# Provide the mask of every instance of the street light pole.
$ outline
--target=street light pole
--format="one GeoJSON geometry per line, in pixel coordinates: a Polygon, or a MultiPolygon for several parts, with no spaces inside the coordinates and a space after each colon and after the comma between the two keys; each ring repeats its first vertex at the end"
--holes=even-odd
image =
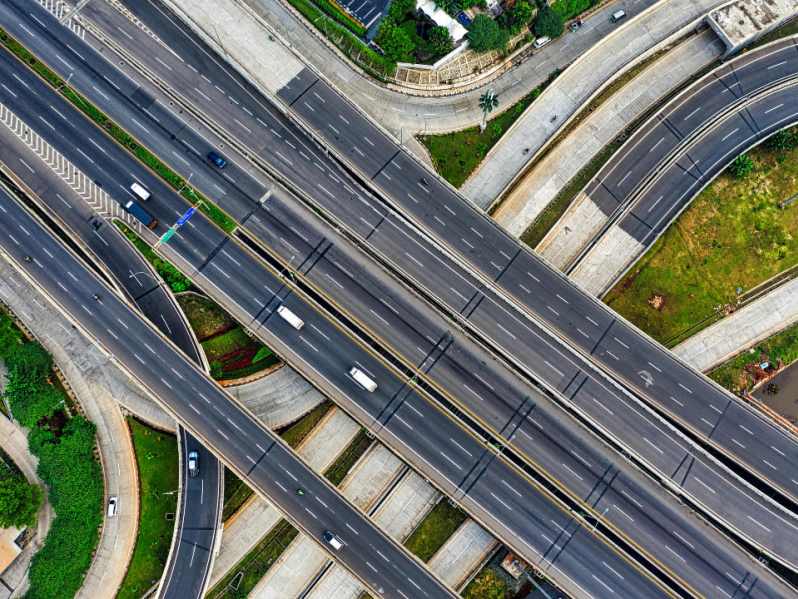
{"type": "Polygon", "coordinates": [[[548,599],[552,599],[548,593],[544,590],[540,586],[533,578],[529,576],[525,570],[520,567],[519,559],[518,561],[517,559],[513,561],[513,565],[521,571],[526,577],[536,588],[538,590],[548,599]]]}

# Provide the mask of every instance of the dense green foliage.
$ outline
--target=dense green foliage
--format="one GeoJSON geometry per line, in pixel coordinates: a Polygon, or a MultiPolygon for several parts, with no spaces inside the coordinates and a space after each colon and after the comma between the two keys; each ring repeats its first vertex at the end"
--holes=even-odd
{"type": "Polygon", "coordinates": [[[41,419],[49,417],[63,401],[63,395],[47,381],[53,363],[50,354],[37,342],[16,345],[5,358],[8,375],[5,395],[11,409],[13,417],[24,427],[29,428],[34,427],[41,419]]]}
{"type": "Polygon", "coordinates": [[[0,481],[0,528],[6,528],[15,527],[19,529],[30,526],[35,526],[37,519],[37,513],[43,502],[45,490],[37,485],[28,483],[23,477],[9,480],[0,481]]]}
{"type": "Polygon", "coordinates": [[[433,27],[429,33],[429,42],[438,54],[444,55],[451,51],[453,47],[453,39],[447,27],[433,27]]]}
{"type": "Polygon", "coordinates": [[[255,364],[267,358],[273,354],[270,349],[264,346],[260,348],[254,358],[252,359],[252,363],[255,364]]]}
{"type": "Polygon", "coordinates": [[[522,28],[529,23],[534,15],[534,10],[526,1],[519,1],[511,8],[503,13],[497,20],[501,27],[509,31],[511,36],[514,36],[521,32],[522,28]]]}
{"type": "Polygon", "coordinates": [[[435,0],[435,8],[444,10],[450,17],[455,17],[462,8],[462,4],[460,0],[435,0]]]}
{"type": "Polygon", "coordinates": [[[22,332],[15,328],[13,320],[11,316],[5,312],[0,310],[0,359],[6,356],[18,343],[22,336],[22,332]]]}
{"type": "Polygon", "coordinates": [[[591,7],[599,4],[601,0],[559,0],[552,4],[551,9],[561,15],[564,20],[571,19],[591,7]]]}
{"type": "Polygon", "coordinates": [[[375,41],[383,50],[387,59],[393,62],[406,62],[412,60],[411,52],[414,50],[414,45],[408,33],[401,26],[397,26],[389,19],[383,19],[378,29],[375,41]]]}
{"type": "Polygon", "coordinates": [[[485,14],[481,13],[475,17],[469,29],[467,36],[471,48],[477,52],[485,52],[493,50],[501,50],[505,48],[509,40],[510,36],[509,31],[502,29],[495,21],[485,14]]]}
{"type": "Polygon", "coordinates": [[[536,36],[546,36],[553,39],[563,34],[565,25],[563,17],[560,13],[549,8],[544,8],[539,14],[534,25],[534,32],[536,36]]]}
{"type": "Polygon", "coordinates": [[[102,521],[104,492],[102,470],[93,453],[96,429],[94,424],[77,415],[67,422],[59,432],[45,427],[34,427],[29,434],[28,441],[30,452],[39,458],[37,473],[49,487],[49,501],[56,515],[42,549],[33,555],[29,572],[30,588],[24,599],[65,599],[73,597],[83,582],[83,575],[90,565],[93,552],[99,540],[98,530],[102,521]]]}

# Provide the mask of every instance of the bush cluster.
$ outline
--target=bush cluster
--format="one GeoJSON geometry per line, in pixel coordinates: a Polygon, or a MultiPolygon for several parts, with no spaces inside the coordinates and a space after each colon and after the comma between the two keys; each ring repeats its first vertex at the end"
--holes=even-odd
{"type": "Polygon", "coordinates": [[[102,470],[94,455],[96,428],[94,424],[78,416],[68,421],[57,434],[46,427],[34,427],[29,434],[28,441],[30,452],[39,458],[37,473],[50,488],[49,501],[56,515],[42,548],[32,558],[29,573],[30,588],[23,599],[68,599],[74,597],[83,582],[83,576],[91,564],[92,556],[99,539],[99,528],[102,522],[104,494],[102,470]]]}
{"type": "MultiPolygon", "coordinates": [[[[15,342],[4,356],[9,378],[6,394],[12,414],[24,426],[29,427],[28,446],[31,453],[39,459],[37,473],[49,488],[49,501],[56,515],[42,548],[32,558],[29,573],[30,588],[24,599],[71,599],[80,588],[98,542],[103,513],[104,490],[102,470],[94,455],[96,426],[77,415],[62,426],[47,420],[64,401],[64,395],[48,381],[53,363],[51,355],[37,342],[21,344],[15,342]]],[[[16,480],[14,487],[0,483],[0,526],[25,524],[33,525],[45,491],[16,480]],[[14,506],[18,517],[15,523],[3,513],[14,506]]],[[[0,331],[5,320],[0,317],[0,331]]]]}

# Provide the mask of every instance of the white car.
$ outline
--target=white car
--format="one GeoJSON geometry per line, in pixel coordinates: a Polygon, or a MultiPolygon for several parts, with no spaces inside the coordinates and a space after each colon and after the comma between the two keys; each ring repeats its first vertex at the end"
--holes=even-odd
{"type": "Polygon", "coordinates": [[[188,473],[190,477],[195,477],[199,475],[199,459],[197,451],[191,451],[188,456],[188,473]]]}
{"type": "Polygon", "coordinates": [[[109,518],[116,517],[117,513],[118,501],[118,496],[113,496],[109,498],[107,514],[109,518]]]}

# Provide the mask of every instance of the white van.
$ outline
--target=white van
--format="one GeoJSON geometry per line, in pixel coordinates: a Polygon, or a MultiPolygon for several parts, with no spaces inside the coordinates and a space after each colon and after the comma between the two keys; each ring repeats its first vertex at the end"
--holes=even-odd
{"type": "Polygon", "coordinates": [[[361,385],[365,389],[370,392],[372,392],[377,388],[377,384],[362,371],[356,367],[352,367],[349,371],[349,373],[357,383],[361,385]]]}
{"type": "Polygon", "coordinates": [[[277,309],[277,313],[292,326],[299,331],[303,326],[305,322],[295,315],[295,314],[285,307],[281,305],[277,309]]]}
{"type": "Polygon", "coordinates": [[[135,182],[131,184],[130,189],[143,201],[147,201],[152,195],[144,188],[140,185],[135,182]]]}
{"type": "Polygon", "coordinates": [[[538,38],[537,38],[533,44],[535,49],[539,49],[547,44],[551,41],[549,37],[545,36],[542,37],[538,38]]]}
{"type": "Polygon", "coordinates": [[[324,538],[327,543],[337,551],[343,548],[343,542],[335,535],[329,531],[325,531],[324,538]]]}

